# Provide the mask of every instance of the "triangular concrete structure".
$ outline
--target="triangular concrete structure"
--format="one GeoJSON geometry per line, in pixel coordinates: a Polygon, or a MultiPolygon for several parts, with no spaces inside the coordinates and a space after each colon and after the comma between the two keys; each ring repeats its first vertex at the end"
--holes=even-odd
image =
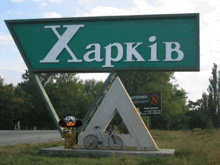
{"type": "MultiPolygon", "coordinates": [[[[79,137],[79,146],[83,145],[83,141],[85,137],[89,134],[97,134],[96,129],[95,131],[94,126],[100,126],[100,131],[103,132],[107,127],[112,119],[114,115],[116,110],[118,111],[126,126],[130,134],[117,134],[122,138],[124,145],[124,147],[133,147],[138,149],[136,150],[143,150],[154,151],[158,150],[158,148],[150,133],[142,119],[133,103],[124,87],[122,83],[118,77],[116,77],[110,88],[105,96],[102,101],[100,105],[87,126],[84,132],[81,133],[79,137]]],[[[104,145],[108,146],[108,143],[104,143],[104,145]]]]}

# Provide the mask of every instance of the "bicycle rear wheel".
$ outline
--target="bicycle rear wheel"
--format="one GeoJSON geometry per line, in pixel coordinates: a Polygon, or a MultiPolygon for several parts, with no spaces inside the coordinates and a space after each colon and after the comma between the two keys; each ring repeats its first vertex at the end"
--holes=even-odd
{"type": "Polygon", "coordinates": [[[98,140],[97,136],[93,135],[94,134],[91,134],[87,135],[84,139],[84,146],[88,149],[94,149],[98,144],[98,140]]]}
{"type": "Polygon", "coordinates": [[[115,135],[113,136],[109,139],[109,145],[112,149],[117,150],[121,149],[123,147],[123,143],[122,139],[118,136],[115,135]]]}

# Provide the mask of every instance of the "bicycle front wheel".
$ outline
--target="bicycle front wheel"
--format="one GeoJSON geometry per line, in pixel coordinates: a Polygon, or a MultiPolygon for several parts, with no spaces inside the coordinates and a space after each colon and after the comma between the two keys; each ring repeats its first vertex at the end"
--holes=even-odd
{"type": "Polygon", "coordinates": [[[84,138],[84,146],[88,149],[94,149],[98,144],[98,140],[97,136],[96,136],[92,134],[88,135],[84,138]]]}
{"type": "Polygon", "coordinates": [[[123,143],[122,139],[118,136],[115,135],[113,136],[109,139],[109,145],[112,149],[117,150],[121,149],[123,147],[123,143]]]}

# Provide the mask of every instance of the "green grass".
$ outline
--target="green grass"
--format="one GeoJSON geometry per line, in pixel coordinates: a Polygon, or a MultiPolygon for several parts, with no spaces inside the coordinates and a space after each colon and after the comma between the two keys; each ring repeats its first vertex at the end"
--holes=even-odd
{"type": "Polygon", "coordinates": [[[64,155],[48,156],[44,154],[40,154],[39,151],[42,148],[46,148],[59,146],[63,146],[63,142],[49,142],[37,144],[26,144],[10,146],[6,146],[0,147],[0,164],[6,165],[15,164],[38,164],[42,165],[55,164],[66,164],[64,165],[73,164],[86,164],[84,165],[92,164],[96,165],[107,164],[118,164],[122,165],[145,164],[184,164],[188,165],[193,164],[220,164],[220,130],[208,130],[186,131],[172,131],[150,130],[152,135],[159,148],[175,149],[176,151],[174,157],[171,158],[163,157],[158,158],[156,157],[130,156],[122,156],[118,157],[110,156],[100,157],[102,156],[85,155],[79,154],[81,155],[70,156],[64,155]]]}

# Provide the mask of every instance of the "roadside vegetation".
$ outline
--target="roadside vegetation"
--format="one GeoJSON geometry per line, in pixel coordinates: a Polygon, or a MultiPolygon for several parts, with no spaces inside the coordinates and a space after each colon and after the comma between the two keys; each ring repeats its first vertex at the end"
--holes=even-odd
{"type": "Polygon", "coordinates": [[[174,157],[155,157],[133,156],[128,156],[128,155],[116,157],[112,156],[108,156],[104,157],[91,155],[81,155],[83,154],[73,156],[63,155],[50,156],[40,153],[39,150],[43,148],[48,148],[52,147],[63,146],[63,142],[48,142],[36,144],[26,144],[10,146],[4,146],[0,147],[0,164],[5,165],[15,165],[38,164],[42,165],[55,164],[67,164],[98,165],[96,164],[105,165],[111,164],[118,165],[133,165],[138,164],[142,165],[149,164],[154,165],[162,164],[166,165],[170,164],[183,165],[192,165],[215,164],[220,164],[220,130],[206,130],[196,129],[193,131],[173,131],[151,130],[151,133],[159,148],[168,149],[175,149],[174,157]]]}

